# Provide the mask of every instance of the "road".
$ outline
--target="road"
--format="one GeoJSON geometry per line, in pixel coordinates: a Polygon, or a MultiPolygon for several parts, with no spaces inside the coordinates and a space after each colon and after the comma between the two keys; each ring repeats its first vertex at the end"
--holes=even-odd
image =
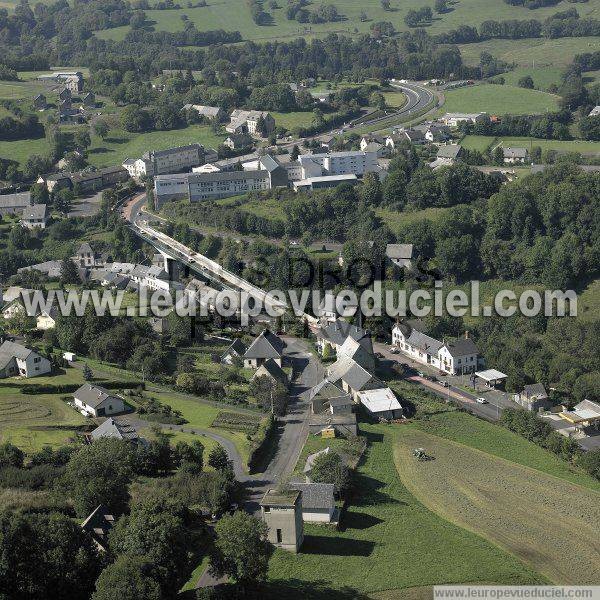
{"type": "Polygon", "coordinates": [[[451,399],[457,402],[464,408],[476,415],[490,421],[498,421],[503,408],[515,408],[519,406],[508,398],[508,394],[479,385],[476,390],[470,392],[463,388],[471,387],[468,376],[454,376],[448,375],[441,377],[437,369],[424,365],[413,360],[404,354],[392,354],[390,345],[374,342],[374,350],[383,355],[385,359],[392,362],[406,365],[417,372],[421,372],[425,375],[433,375],[448,382],[449,386],[445,387],[441,384],[429,380],[418,375],[409,375],[406,379],[411,382],[421,386],[438,396],[447,400],[451,399]],[[483,404],[477,403],[476,398],[484,397],[487,402],[483,404]]]}

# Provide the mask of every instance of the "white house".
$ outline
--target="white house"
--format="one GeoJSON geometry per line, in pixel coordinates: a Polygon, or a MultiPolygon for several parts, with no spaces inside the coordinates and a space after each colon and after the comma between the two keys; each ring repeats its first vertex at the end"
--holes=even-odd
{"type": "Polygon", "coordinates": [[[275,122],[271,114],[266,111],[244,110],[236,109],[231,112],[230,118],[230,122],[225,128],[227,132],[236,134],[243,133],[248,133],[254,135],[258,134],[258,124],[262,121],[264,129],[263,132],[268,136],[275,128],[275,122]]]}
{"type": "Polygon", "coordinates": [[[477,370],[479,355],[477,347],[473,341],[467,337],[449,341],[439,341],[404,323],[398,323],[392,330],[392,344],[400,349],[403,353],[422,364],[429,365],[441,371],[451,374],[466,374],[473,373],[477,370]]]}
{"type": "Polygon", "coordinates": [[[36,328],[39,330],[44,330],[54,329],[58,315],[58,311],[54,306],[48,310],[42,310],[40,314],[37,317],[36,328]]]}
{"type": "Polygon", "coordinates": [[[330,523],[333,519],[335,512],[334,485],[325,483],[300,483],[294,482],[289,485],[294,490],[301,492],[302,516],[304,522],[330,523]]]}
{"type": "Polygon", "coordinates": [[[46,358],[41,356],[37,353],[17,343],[6,341],[0,346],[0,378],[4,378],[18,376],[29,378],[43,375],[51,372],[51,362],[46,358]]]}
{"type": "Polygon", "coordinates": [[[79,388],[74,394],[74,403],[81,412],[87,415],[95,417],[107,416],[124,412],[126,409],[126,405],[122,398],[113,394],[108,390],[102,387],[86,383],[79,388]]]}

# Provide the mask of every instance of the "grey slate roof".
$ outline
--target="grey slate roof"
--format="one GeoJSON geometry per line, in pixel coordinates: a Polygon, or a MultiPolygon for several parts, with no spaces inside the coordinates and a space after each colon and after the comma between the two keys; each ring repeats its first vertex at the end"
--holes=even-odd
{"type": "Polygon", "coordinates": [[[386,249],[386,254],[388,258],[393,259],[411,259],[413,252],[413,244],[387,244],[386,249]]]}
{"type": "Polygon", "coordinates": [[[335,508],[334,493],[334,484],[320,483],[304,483],[293,482],[289,485],[293,489],[302,493],[302,508],[305,509],[329,510],[335,508]]]}
{"type": "Polygon", "coordinates": [[[548,396],[544,386],[542,383],[534,383],[536,384],[524,385],[524,394],[527,398],[538,397],[546,397],[548,396]]]}
{"type": "Polygon", "coordinates": [[[263,363],[256,372],[255,376],[261,376],[260,373],[261,370],[266,370],[268,374],[273,378],[281,382],[287,381],[287,374],[283,370],[274,360],[270,358],[263,363]]]}
{"type": "Polygon", "coordinates": [[[340,388],[326,378],[309,390],[309,402],[317,398],[327,400],[344,396],[348,397],[348,395],[340,388]]]}
{"type": "Polygon", "coordinates": [[[344,381],[352,390],[359,391],[366,388],[377,381],[369,372],[358,364],[348,356],[343,355],[329,368],[328,375],[328,379],[334,383],[340,380],[344,381]]]}
{"type": "Polygon", "coordinates": [[[459,357],[474,354],[478,354],[478,349],[476,345],[471,338],[460,338],[456,340],[449,341],[444,344],[447,348],[449,352],[452,357],[459,357]]]}
{"type": "Polygon", "coordinates": [[[453,144],[447,144],[449,145],[440,146],[437,153],[437,158],[443,158],[456,159],[462,150],[462,146],[453,144]]]}
{"type": "Polygon", "coordinates": [[[86,383],[79,388],[74,394],[74,397],[89,406],[95,408],[102,404],[107,399],[114,396],[110,391],[100,386],[97,386],[86,383]]]}
{"type": "Polygon", "coordinates": [[[514,158],[525,159],[527,156],[527,149],[520,147],[507,147],[503,148],[503,158],[514,158]]]}
{"type": "Polygon", "coordinates": [[[16,272],[21,273],[30,270],[40,271],[38,272],[44,273],[51,278],[59,277],[60,275],[62,265],[62,261],[56,260],[53,260],[24,267],[20,268],[16,272]]]}
{"type": "Polygon", "coordinates": [[[407,341],[408,344],[425,351],[430,354],[436,354],[444,344],[441,342],[414,329],[412,329],[407,341]]]}
{"type": "Polygon", "coordinates": [[[265,329],[252,343],[246,351],[244,355],[244,359],[252,359],[256,358],[260,359],[275,358],[280,358],[283,354],[285,344],[280,338],[267,329],[265,329]]]}
{"type": "Polygon", "coordinates": [[[124,440],[136,441],[140,438],[135,428],[128,421],[118,421],[112,418],[107,418],[103,423],[91,432],[90,436],[95,440],[106,437],[124,440]]]}
{"type": "Polygon", "coordinates": [[[46,218],[47,210],[47,204],[35,204],[24,208],[22,216],[23,220],[41,220],[46,218]]]}
{"type": "Polygon", "coordinates": [[[9,209],[20,209],[30,205],[31,203],[31,196],[30,192],[20,192],[22,193],[6,194],[0,195],[0,208],[9,209]]]}
{"type": "Polygon", "coordinates": [[[222,356],[224,357],[232,353],[241,356],[246,352],[247,348],[240,338],[236,338],[230,345],[226,350],[222,356]]]}
{"type": "Polygon", "coordinates": [[[9,341],[5,341],[0,347],[0,369],[5,368],[13,358],[17,358],[21,360],[26,360],[27,358],[33,351],[17,343],[9,341]]]}
{"type": "Polygon", "coordinates": [[[340,319],[337,319],[322,329],[323,336],[332,343],[338,346],[343,344],[347,337],[350,337],[356,341],[366,344],[366,348],[368,351],[368,342],[371,342],[371,352],[372,350],[372,345],[370,333],[363,329],[351,324],[344,320],[340,319]]]}

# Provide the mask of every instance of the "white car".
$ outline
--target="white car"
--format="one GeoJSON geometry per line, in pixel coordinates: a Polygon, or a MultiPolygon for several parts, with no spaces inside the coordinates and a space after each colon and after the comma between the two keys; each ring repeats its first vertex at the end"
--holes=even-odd
{"type": "Polygon", "coordinates": [[[486,404],[489,402],[485,399],[486,398],[480,397],[476,399],[476,402],[480,404],[486,404]]]}

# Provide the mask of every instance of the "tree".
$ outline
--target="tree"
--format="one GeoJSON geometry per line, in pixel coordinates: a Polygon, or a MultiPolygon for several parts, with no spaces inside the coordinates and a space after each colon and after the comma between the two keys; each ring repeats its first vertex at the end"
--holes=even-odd
{"type": "Polygon", "coordinates": [[[105,504],[113,514],[121,514],[127,507],[129,496],[128,486],[132,472],[132,448],[130,442],[114,439],[104,438],[94,442],[94,444],[82,448],[75,453],[67,465],[60,485],[73,501],[76,513],[81,517],[86,516],[100,504],[105,504]]]}
{"type": "Polygon", "coordinates": [[[589,474],[595,478],[600,480],[600,450],[594,450],[585,452],[578,458],[577,464],[589,474]]]}
{"type": "Polygon", "coordinates": [[[382,93],[378,92],[373,92],[369,98],[369,102],[371,105],[376,107],[380,110],[385,110],[386,106],[385,98],[382,93]]]}
{"type": "Polygon", "coordinates": [[[213,448],[209,454],[208,465],[212,467],[216,470],[221,472],[232,469],[232,464],[225,450],[221,445],[218,445],[213,448]]]}
{"type": "Polygon", "coordinates": [[[210,556],[210,570],[216,577],[228,576],[241,586],[244,590],[252,587],[266,579],[269,560],[273,552],[273,548],[267,539],[267,527],[266,523],[242,511],[238,511],[231,515],[227,515],[221,518],[215,526],[216,540],[210,556]]]}
{"type": "Polygon", "coordinates": [[[92,125],[92,131],[103,140],[105,140],[110,130],[108,122],[104,119],[96,119],[92,125]]]}
{"type": "Polygon", "coordinates": [[[74,136],[74,143],[76,148],[80,150],[86,150],[91,144],[91,140],[90,135],[88,130],[79,129],[74,136]]]}
{"type": "Polygon", "coordinates": [[[533,89],[534,87],[534,82],[531,76],[527,75],[522,77],[518,80],[518,86],[524,88],[529,89],[533,89]]]}
{"type": "Polygon", "coordinates": [[[21,468],[23,465],[25,455],[23,451],[9,442],[0,443],[0,467],[11,466],[21,468]]]}
{"type": "Polygon", "coordinates": [[[66,188],[60,190],[55,194],[54,199],[54,206],[58,212],[66,216],[70,212],[72,208],[72,204],[75,197],[74,192],[66,188]]]}
{"type": "Polygon", "coordinates": [[[49,194],[46,185],[42,183],[35,183],[30,187],[31,201],[34,204],[48,204],[49,198],[49,194]]]}
{"type": "Polygon", "coordinates": [[[359,190],[361,198],[367,205],[378,206],[380,205],[383,199],[383,193],[382,186],[377,173],[366,173],[363,179],[363,183],[359,190]]]}
{"type": "Polygon", "coordinates": [[[119,519],[109,536],[110,547],[115,552],[140,557],[150,564],[148,574],[159,583],[164,598],[174,598],[186,578],[186,571],[189,561],[189,553],[191,538],[185,524],[188,514],[183,504],[163,495],[148,497],[133,507],[130,514],[119,519]]]}
{"type": "Polygon", "coordinates": [[[396,170],[389,173],[383,184],[383,199],[386,205],[392,208],[398,209],[402,209],[406,201],[406,189],[407,179],[405,173],[400,170],[396,170]]]}
{"type": "Polygon", "coordinates": [[[446,13],[448,9],[447,0],[435,0],[434,8],[437,13],[441,14],[446,13]]]}
{"type": "Polygon", "coordinates": [[[60,278],[60,282],[62,285],[71,284],[77,284],[81,282],[78,269],[74,262],[71,258],[66,258],[61,261],[60,278]]]}
{"type": "Polygon", "coordinates": [[[118,557],[116,561],[103,570],[96,583],[96,591],[92,596],[92,600],[138,600],[142,598],[146,600],[162,600],[161,592],[159,584],[150,574],[152,567],[143,557],[131,556],[126,554],[118,557]]]}
{"type": "Polygon", "coordinates": [[[297,145],[295,144],[293,147],[291,152],[290,153],[290,157],[292,161],[293,161],[297,160],[299,155],[300,155],[300,151],[297,145]]]}
{"type": "Polygon", "coordinates": [[[350,481],[350,470],[340,455],[334,451],[329,453],[320,455],[316,458],[310,473],[310,480],[316,483],[329,483],[334,484],[336,493],[341,494],[349,487],[350,481]]]}
{"type": "Polygon", "coordinates": [[[82,375],[84,380],[87,382],[89,382],[93,380],[93,374],[92,370],[89,366],[88,363],[85,363],[83,369],[82,375]]]}
{"type": "Polygon", "coordinates": [[[580,120],[579,125],[579,129],[581,134],[584,139],[594,141],[600,141],[600,115],[596,116],[592,116],[584,117],[580,120]]]}
{"type": "Polygon", "coordinates": [[[88,600],[94,588],[94,583],[104,564],[104,558],[99,554],[92,537],[82,530],[79,524],[62,514],[3,512],[0,516],[0,598],[19,600],[29,598],[40,600],[88,600]]]}
{"type": "Polygon", "coordinates": [[[198,473],[202,472],[203,468],[204,445],[199,440],[195,440],[190,443],[188,443],[181,441],[177,442],[174,451],[174,460],[177,466],[189,472],[198,473]]]}
{"type": "Polygon", "coordinates": [[[381,0],[381,5],[384,11],[388,11],[391,9],[391,5],[390,0],[381,0]]]}
{"type": "Polygon", "coordinates": [[[137,105],[133,104],[125,107],[121,114],[121,122],[123,129],[129,132],[137,132],[137,133],[151,130],[154,126],[149,112],[137,105]]]}

